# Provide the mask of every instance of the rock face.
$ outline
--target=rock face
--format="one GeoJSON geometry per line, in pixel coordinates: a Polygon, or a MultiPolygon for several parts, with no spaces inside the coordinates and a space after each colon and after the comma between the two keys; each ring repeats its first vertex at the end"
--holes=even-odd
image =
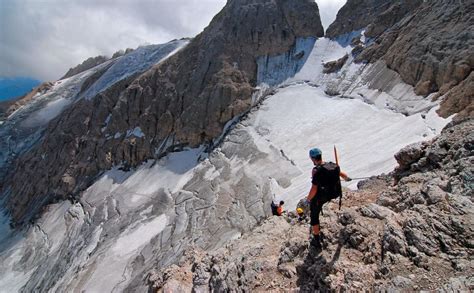
{"type": "Polygon", "coordinates": [[[367,36],[372,37],[376,36],[383,32],[386,29],[397,22],[404,17],[406,13],[411,11],[421,4],[422,0],[400,0],[396,1],[384,0],[349,0],[339,11],[335,21],[328,28],[325,35],[330,38],[335,38],[341,35],[365,28],[367,27],[367,36]]]}
{"type": "Polygon", "coordinates": [[[341,35],[365,28],[365,37],[370,38],[369,44],[363,51],[361,46],[356,47],[356,62],[367,62],[374,63],[382,60],[388,68],[397,72],[405,83],[414,86],[416,95],[426,96],[437,91],[437,97],[447,94],[441,108],[440,113],[445,117],[454,114],[467,107],[471,110],[466,110],[460,115],[467,118],[472,110],[472,88],[470,74],[474,65],[474,24],[470,11],[474,11],[474,3],[470,1],[433,1],[429,2],[417,1],[349,1],[339,12],[336,20],[327,30],[327,37],[335,38],[341,35]]]}
{"type": "Polygon", "coordinates": [[[105,56],[98,56],[94,57],[91,57],[87,59],[80,64],[73,68],[70,68],[64,76],[59,79],[65,79],[72,76],[85,71],[103,63],[110,59],[109,58],[105,56]]]}
{"type": "Polygon", "coordinates": [[[472,248],[474,232],[473,186],[474,180],[474,121],[470,119],[450,124],[440,136],[429,143],[409,146],[396,155],[400,165],[394,174],[397,182],[393,184],[392,177],[382,176],[365,181],[356,192],[346,191],[343,210],[339,212],[337,202],[326,205],[322,219],[323,249],[321,254],[308,248],[308,225],[297,222],[294,218],[274,217],[243,237],[216,251],[205,253],[199,250],[193,251],[183,258],[179,267],[175,266],[162,270],[152,271],[147,277],[151,292],[165,292],[180,285],[185,292],[204,292],[225,291],[232,288],[238,291],[270,290],[280,292],[297,291],[301,292],[359,290],[364,291],[393,291],[442,290],[469,291],[474,289],[472,248]]]}
{"type": "Polygon", "coordinates": [[[231,119],[248,110],[252,105],[252,97],[257,77],[256,57],[277,55],[290,51],[298,38],[323,36],[317,4],[309,0],[290,1],[286,0],[273,1],[265,0],[254,1],[234,0],[228,2],[222,11],[212,20],[211,24],[184,49],[137,78],[124,80],[91,100],[81,100],[50,124],[41,144],[18,160],[11,174],[3,185],[2,191],[7,197],[7,205],[16,224],[21,224],[38,213],[45,204],[68,197],[89,186],[99,173],[115,165],[136,166],[149,158],[155,158],[182,146],[195,146],[210,142],[221,134],[225,124],[231,119]]]}
{"type": "MultiPolygon", "coordinates": [[[[436,2],[424,3],[375,39],[374,43],[357,56],[357,61],[365,61],[374,62],[381,59],[386,63],[388,67],[398,72],[406,83],[414,86],[416,94],[425,96],[435,91],[444,96],[451,88],[460,87],[454,91],[465,92],[455,98],[448,96],[449,102],[447,107],[440,112],[447,116],[456,112],[457,107],[449,105],[461,105],[468,106],[466,101],[473,95],[468,93],[469,82],[462,82],[468,79],[474,65],[474,45],[473,36],[474,24],[469,12],[474,9],[474,3],[466,2],[434,1],[436,2]]],[[[373,26],[369,26],[368,33],[376,36],[380,30],[375,29],[376,34],[370,29],[378,26],[377,21],[373,26]]]]}
{"type": "Polygon", "coordinates": [[[474,74],[472,70],[468,77],[464,80],[457,86],[454,87],[447,92],[441,104],[440,110],[437,112],[443,117],[448,117],[454,113],[458,113],[455,119],[470,117],[474,117],[474,74]]]}
{"type": "Polygon", "coordinates": [[[369,38],[373,38],[377,37],[383,33],[401,20],[408,15],[412,13],[421,5],[423,1],[419,0],[411,1],[405,1],[392,1],[389,6],[386,6],[380,14],[376,15],[375,19],[370,23],[369,23],[365,32],[365,36],[369,38]]]}

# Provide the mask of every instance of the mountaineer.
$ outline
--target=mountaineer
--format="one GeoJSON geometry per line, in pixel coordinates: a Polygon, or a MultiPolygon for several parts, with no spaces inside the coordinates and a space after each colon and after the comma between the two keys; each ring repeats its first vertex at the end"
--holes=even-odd
{"type": "Polygon", "coordinates": [[[314,165],[312,172],[312,186],[306,200],[310,205],[310,212],[312,232],[311,246],[318,250],[322,249],[320,235],[320,226],[319,215],[322,210],[323,205],[327,202],[338,197],[342,199],[342,191],[341,182],[339,177],[343,178],[346,181],[351,181],[352,179],[342,172],[337,164],[330,162],[327,163],[322,160],[322,154],[321,150],[317,148],[310,149],[309,155],[314,165]]]}
{"type": "Polygon", "coordinates": [[[304,208],[297,208],[296,211],[296,213],[298,217],[298,221],[301,223],[305,221],[306,221],[307,217],[303,209],[304,208]]]}
{"type": "Polygon", "coordinates": [[[310,215],[310,206],[306,199],[307,198],[304,198],[300,200],[297,205],[296,213],[298,217],[298,221],[301,222],[306,221],[307,217],[308,219],[310,215]]]}
{"type": "Polygon", "coordinates": [[[272,201],[271,205],[272,213],[273,215],[280,216],[283,214],[283,209],[284,201],[280,201],[280,203],[278,205],[276,204],[272,201]]]}

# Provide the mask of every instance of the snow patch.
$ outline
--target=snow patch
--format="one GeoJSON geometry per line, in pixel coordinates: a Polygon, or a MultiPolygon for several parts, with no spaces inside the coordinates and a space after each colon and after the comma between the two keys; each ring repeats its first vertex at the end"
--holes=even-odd
{"type": "Polygon", "coordinates": [[[134,136],[140,138],[145,136],[140,127],[135,127],[135,128],[131,130],[127,130],[126,137],[134,136]]]}
{"type": "Polygon", "coordinates": [[[101,128],[101,132],[104,132],[108,126],[109,123],[112,116],[112,114],[109,114],[104,122],[104,127],[101,128]]]}

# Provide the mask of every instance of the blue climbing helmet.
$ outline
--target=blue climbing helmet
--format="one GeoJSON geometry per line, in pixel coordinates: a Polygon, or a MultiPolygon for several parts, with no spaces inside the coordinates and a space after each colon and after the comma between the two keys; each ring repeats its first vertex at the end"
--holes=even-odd
{"type": "Polygon", "coordinates": [[[314,148],[309,151],[309,156],[312,158],[317,158],[317,157],[322,155],[322,151],[318,148],[314,148]]]}

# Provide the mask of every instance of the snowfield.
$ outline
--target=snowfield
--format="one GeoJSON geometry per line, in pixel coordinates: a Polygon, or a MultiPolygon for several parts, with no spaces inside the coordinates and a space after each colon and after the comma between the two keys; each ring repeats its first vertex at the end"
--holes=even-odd
{"type": "MultiPolygon", "coordinates": [[[[255,143],[269,144],[278,149],[302,171],[302,175],[294,178],[290,187],[281,189],[276,192],[277,199],[285,200],[291,209],[296,207],[297,200],[306,195],[311,185],[310,181],[312,166],[308,153],[309,149],[317,147],[323,151],[323,160],[335,161],[333,147],[337,147],[341,167],[351,177],[358,178],[387,173],[393,170],[397,165],[393,155],[399,150],[408,144],[432,138],[441,131],[442,127],[449,121],[438,117],[433,107],[427,115],[417,114],[408,116],[385,109],[380,109],[356,99],[347,99],[327,96],[321,88],[303,84],[295,84],[281,89],[273,96],[264,101],[259,111],[255,113],[254,138],[255,143]]],[[[356,189],[357,181],[343,184],[356,189]]]]}
{"type": "MultiPolygon", "coordinates": [[[[377,82],[388,78],[397,81],[395,73],[376,64],[368,66],[353,64],[350,59],[340,72],[328,75],[322,74],[322,63],[338,59],[352,49],[324,38],[316,41],[312,53],[298,74],[285,82],[236,124],[212,153],[204,154],[204,147],[173,153],[159,160],[147,162],[135,170],[122,171],[119,166],[106,172],[82,194],[80,203],[65,202],[52,205],[38,222],[23,234],[3,241],[0,251],[0,292],[29,291],[53,291],[120,292],[126,290],[147,291],[143,280],[151,269],[173,263],[190,244],[213,250],[250,229],[269,215],[269,203],[273,198],[286,200],[288,209],[293,209],[299,199],[309,192],[312,164],[308,157],[308,150],[313,147],[322,148],[324,160],[333,160],[333,145],[338,147],[341,168],[352,177],[365,177],[391,171],[396,165],[393,155],[403,147],[411,143],[430,139],[439,133],[450,120],[439,118],[435,112],[437,105],[414,95],[412,87],[401,83],[380,86],[377,82]],[[341,93],[336,96],[329,96],[325,93],[330,88],[341,93]]],[[[131,129],[126,135],[142,136],[141,129],[131,129]]],[[[348,187],[355,188],[357,182],[351,182],[348,187]]]]}

